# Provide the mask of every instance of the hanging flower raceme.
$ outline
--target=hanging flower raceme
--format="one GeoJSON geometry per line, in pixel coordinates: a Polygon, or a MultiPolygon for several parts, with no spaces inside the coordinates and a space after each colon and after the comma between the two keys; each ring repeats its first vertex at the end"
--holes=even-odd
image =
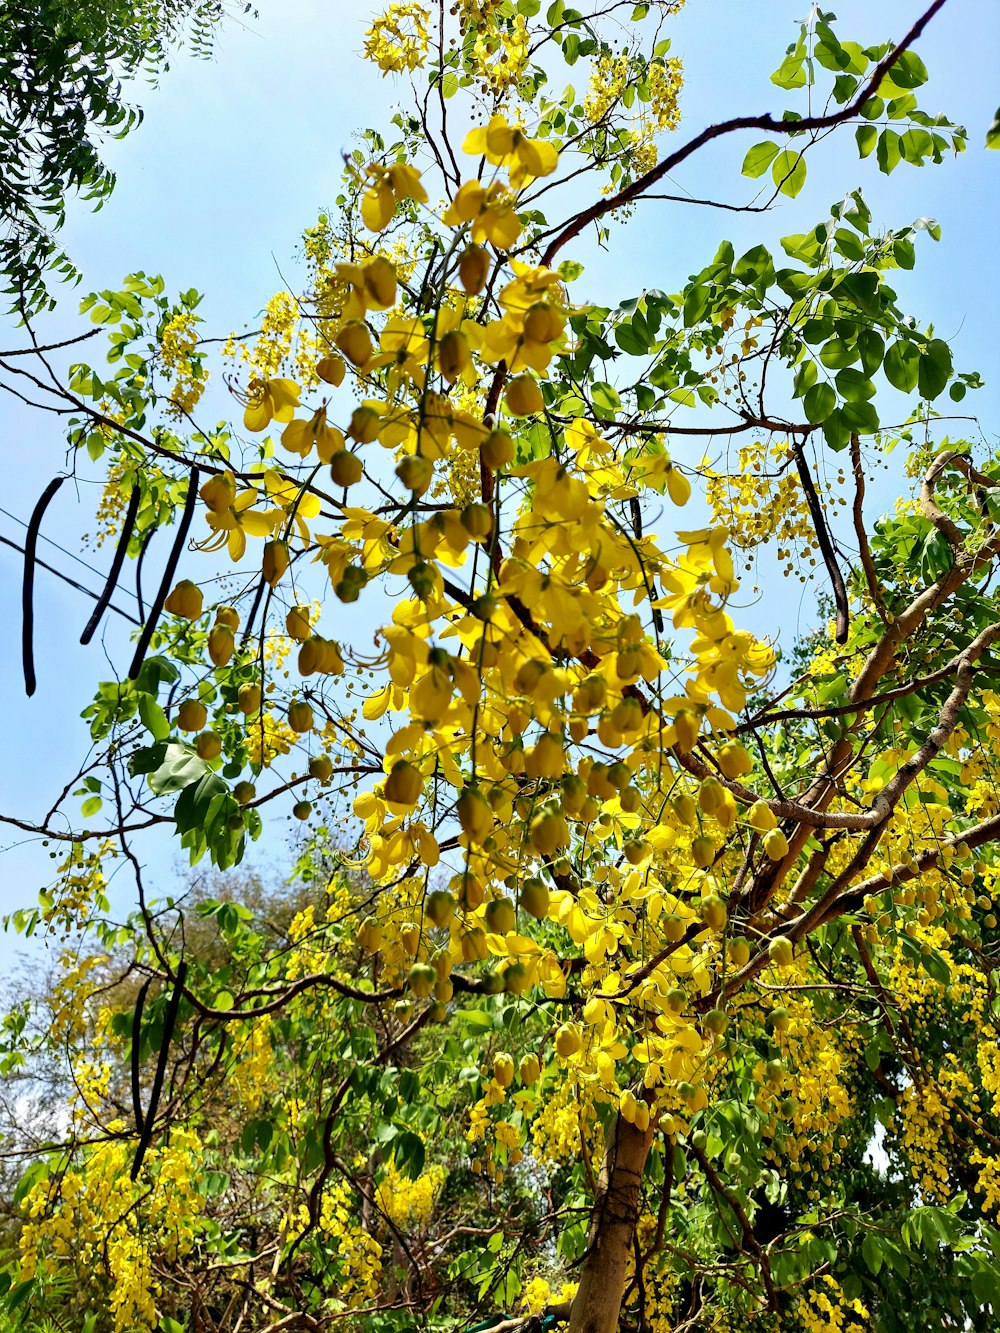
{"type": "Polygon", "coordinates": [[[374,62],[385,73],[415,70],[423,65],[428,48],[429,11],[421,4],[406,1],[390,4],[388,10],[376,19],[366,33],[363,51],[366,58],[374,62]]]}

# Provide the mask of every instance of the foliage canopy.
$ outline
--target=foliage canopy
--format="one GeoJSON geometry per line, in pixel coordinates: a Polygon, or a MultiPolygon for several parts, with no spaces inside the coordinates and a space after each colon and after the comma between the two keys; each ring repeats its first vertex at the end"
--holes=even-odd
{"type": "MultiPolygon", "coordinates": [[[[132,656],[86,709],[92,755],[44,824],[4,816],[60,850],[55,881],[10,924],[58,949],[58,974],[45,1005],[16,1004],[5,1021],[0,1071],[24,1079],[47,1053],[65,1053],[71,1108],[29,1152],[10,1226],[9,1318],[73,1320],[88,1330],[468,1329],[703,1330],[821,1333],[994,1326],[1000,1299],[1000,978],[996,914],[1000,693],[994,692],[1000,459],[949,435],[948,413],[981,383],[905,305],[905,278],[936,223],[881,227],[853,185],[811,230],[739,253],[723,240],[698,273],[597,306],[573,247],[594,234],[614,255],[623,216],[663,203],[661,181],[715,138],[742,133],[758,209],[802,192],[814,146],[830,133],[853,134],[866,171],[928,164],[965,149],[965,130],[923,107],[928,72],[915,46],[945,0],[935,0],[895,42],[863,47],[816,7],[770,77],[788,105],[682,136],[682,68],[668,37],[676,0],[575,10],[562,2],[461,0],[450,10],[402,0],[371,23],[364,54],[412,96],[387,137],[370,128],[346,163],[340,197],[305,235],[306,283],[269,301],[261,328],[216,350],[201,334],[196,291],[172,297],[145,273],[83,301],[104,362],[0,361],[70,419],[73,457],[106,481],[98,519],[117,549],[89,639],[133,557],[148,590],[132,656]],[[250,839],[279,837],[278,814],[303,821],[292,898],[261,898],[238,868],[250,839]],[[150,899],[142,838],[160,826],[216,875],[211,891],[150,899]],[[787,662],[759,622],[803,587],[830,611],[787,662]],[[888,466],[900,498],[872,523],[865,488],[888,466]],[[114,867],[135,880],[136,911],[120,920],[106,891],[114,867]],[[146,554],[151,535],[173,528],[169,544],[152,599],[146,554]],[[226,389],[213,426],[208,371],[221,362],[226,389]],[[763,585],[763,613],[739,591],[746,573],[763,585]],[[588,90],[558,84],[564,65],[588,90]]],[[[24,678],[32,693],[32,551],[51,485],[34,515],[25,576],[24,678]]]]}
{"type": "Polygon", "coordinates": [[[44,275],[52,270],[64,279],[77,275],[72,263],[59,251],[54,236],[64,220],[66,195],[79,195],[99,206],[114,186],[114,175],[100,159],[101,137],[122,137],[138,125],[142,112],[123,101],[121,80],[143,73],[152,78],[165,68],[172,48],[185,38],[196,53],[210,52],[214,27],[225,13],[223,0],[3,0],[0,11],[0,270],[5,278],[3,290],[13,308],[34,312],[49,304],[44,275]]]}

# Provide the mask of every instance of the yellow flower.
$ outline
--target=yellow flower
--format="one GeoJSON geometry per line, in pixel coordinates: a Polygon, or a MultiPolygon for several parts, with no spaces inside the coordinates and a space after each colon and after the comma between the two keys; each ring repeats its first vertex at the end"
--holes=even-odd
{"type": "Polygon", "coordinates": [[[444,225],[455,227],[471,223],[471,236],[474,242],[488,241],[498,249],[508,249],[516,242],[521,230],[521,223],[512,205],[510,194],[505,186],[497,182],[487,188],[474,179],[463,184],[442,216],[444,225]]]}
{"type": "Polygon", "coordinates": [[[249,389],[250,399],[244,412],[244,425],[247,430],[258,432],[267,428],[271,421],[288,422],[292,420],[299,399],[300,387],[289,379],[277,378],[264,380],[257,378],[250,381],[249,389]]]}
{"type": "Polygon", "coordinates": [[[265,487],[270,497],[279,505],[286,516],[293,516],[300,536],[304,542],[309,542],[310,536],[305,520],[316,516],[320,511],[321,503],[319,498],[294,481],[271,469],[264,476],[265,487]]]}
{"type": "Polygon", "coordinates": [[[397,282],[395,270],[390,262],[382,256],[376,255],[363,264],[353,263],[338,263],[335,267],[336,278],[347,287],[349,294],[341,313],[344,320],[358,320],[363,318],[367,310],[386,310],[395,303],[397,282]]]}
{"type": "Polygon", "coordinates": [[[519,128],[510,126],[503,115],[498,113],[492,116],[488,126],[476,128],[468,133],[463,143],[463,151],[469,154],[481,154],[493,165],[511,165],[511,183],[516,189],[535,177],[547,176],[555,171],[558,161],[558,153],[554,145],[546,141],[530,138],[519,128]]]}
{"type": "Polygon", "coordinates": [[[283,522],[284,515],[281,509],[256,510],[252,508],[257,499],[257,490],[250,488],[233,497],[232,501],[224,508],[211,505],[206,521],[214,536],[198,544],[200,549],[211,551],[226,545],[231,559],[235,562],[242,558],[246,550],[246,536],[270,537],[283,522]]]}
{"type": "Polygon", "coordinates": [[[320,460],[327,464],[336,451],[344,447],[343,433],[327,424],[326,408],[321,408],[308,420],[293,420],[284,430],[281,437],[282,446],[303,459],[307,457],[315,444],[320,460]]]}
{"type": "Polygon", "coordinates": [[[392,219],[397,203],[404,198],[410,198],[419,203],[426,203],[428,197],[420,179],[420,173],[414,168],[403,162],[397,162],[388,167],[373,163],[366,168],[366,173],[372,183],[362,196],[361,207],[362,220],[369,230],[379,232],[385,229],[392,219]]]}

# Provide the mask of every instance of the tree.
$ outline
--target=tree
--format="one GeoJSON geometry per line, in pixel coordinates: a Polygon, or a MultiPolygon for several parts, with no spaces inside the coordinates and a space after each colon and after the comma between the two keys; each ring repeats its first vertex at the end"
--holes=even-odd
{"type": "MultiPolygon", "coordinates": [[[[59,1309],[47,1286],[68,1272],[84,1327],[165,1329],[496,1328],[843,1330],[994,1327],[1000,1296],[997,1017],[997,620],[990,584],[997,558],[998,458],[946,436],[943,409],[980,385],[896,291],[932,222],[881,230],[854,188],[811,231],[738,255],[728,242],[676,292],[647,289],[610,308],[575,299],[577,238],[594,233],[613,253],[619,221],[710,140],[752,132],[742,174],[768,183],[754,208],[800,192],[815,143],[842,131],[885,173],[964,149],[965,131],[920,105],[927,72],[915,48],[945,0],[935,0],[896,41],[870,48],[840,37],[832,15],[814,10],[771,78],[795,105],[710,126],[670,150],[683,71],[664,36],[675,2],[573,9],[460,1],[455,14],[396,3],[368,30],[365,55],[413,89],[391,145],[372,129],[346,164],[342,195],[305,235],[306,290],[273,297],[259,332],[229,341],[227,380],[243,412],[212,428],[203,417],[211,345],[199,335],[196,292],[173,300],[146,274],[82,302],[110,343],[107,368],[0,359],[71,420],[69,443],[105,472],[102,517],[118,548],[85,637],[94,635],[129,555],[143,561],[151,533],[175,529],[131,656],[86,710],[94,757],[66,791],[83,800],[79,825],[4,818],[67,849],[58,879],[12,926],[72,937],[62,985],[78,1024],[65,1046],[77,1083],[70,1131],[27,1170],[10,1306],[59,1309]],[[277,930],[226,886],[248,839],[278,837],[277,811],[303,822],[298,872],[312,896],[277,930]],[[218,923],[211,950],[192,942],[190,905],[146,892],[141,838],[160,825],[224,878],[201,912],[218,923]],[[737,599],[739,563],[775,597],[801,577],[833,610],[783,665],[737,599]],[[136,913],[111,921],[103,885],[113,862],[135,877],[136,913]],[[865,488],[891,462],[900,500],[872,525],[865,488]],[[587,60],[589,91],[550,93],[553,69],[587,60]],[[121,950],[135,989],[102,989],[121,950]],[[698,527],[673,530],[697,483],[698,527]]],[[[27,544],[23,653],[29,695],[35,688],[31,627],[33,548],[53,482],[36,510],[27,544]]],[[[5,1030],[9,1071],[31,1055],[16,1017],[5,1030]]]]}
{"type": "Polygon", "coordinates": [[[3,123],[0,139],[0,268],[12,309],[35,312],[50,304],[44,277],[50,270],[63,278],[78,276],[70,260],[59,250],[54,236],[64,220],[67,195],[76,194],[100,206],[113,189],[115,176],[101,160],[100,147],[102,136],[123,137],[138,125],[142,112],[123,101],[122,80],[143,73],[152,78],[166,68],[172,50],[186,37],[195,53],[206,55],[211,49],[213,29],[225,13],[222,0],[143,0],[139,3],[67,2],[63,0],[5,0],[0,7],[0,107],[3,123]]]}

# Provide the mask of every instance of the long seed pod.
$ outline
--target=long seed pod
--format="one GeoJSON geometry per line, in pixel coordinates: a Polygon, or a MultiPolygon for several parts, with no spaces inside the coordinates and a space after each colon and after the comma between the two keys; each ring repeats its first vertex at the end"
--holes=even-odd
{"type": "Polygon", "coordinates": [[[135,574],[136,582],[136,598],[138,605],[140,620],[145,621],[145,614],[143,604],[142,581],[142,571],[145,558],[152,539],[157,530],[155,524],[151,524],[143,538],[137,558],[135,574]]]}
{"type": "Polygon", "coordinates": [[[253,628],[254,621],[267,585],[266,580],[262,577],[259,581],[251,608],[247,617],[241,641],[241,647],[246,647],[253,628]]]}
{"type": "Polygon", "coordinates": [[[152,981],[152,977],[148,977],[139,990],[133,1015],[131,1051],[131,1088],[134,1116],[137,1133],[141,1135],[144,1127],[144,1116],[141,1103],[140,1086],[140,1061],[139,1056],[141,1032],[141,1021],[146,997],[152,981]]]}
{"type": "Polygon", "coordinates": [[[137,1178],[152,1137],[156,1114],[163,1084],[172,1036],[175,1027],[187,969],[187,963],[182,959],[178,965],[174,988],[167,1007],[163,1034],[148,1108],[140,1134],[140,1138],[130,1173],[130,1179],[134,1182],[137,1178]]]}
{"type": "Polygon", "coordinates": [[[823,560],[832,583],[835,605],[835,641],[839,644],[846,642],[849,630],[849,604],[844,580],[838,564],[828,525],[812,479],[808,464],[802,452],[802,445],[795,446],[794,455],[799,476],[811,516],[823,560]]]}
{"type": "Polygon", "coordinates": [[[48,485],[36,504],[29,521],[25,543],[24,565],[22,595],[22,660],[26,695],[30,697],[35,693],[37,683],[34,665],[33,642],[33,592],[37,538],[42,519],[49,504],[65,480],[65,476],[56,476],[48,485]]]}
{"type": "Polygon", "coordinates": [[[132,490],[123,526],[105,586],[81,636],[80,643],[84,646],[90,642],[110,601],[118,581],[136,520],[141,498],[141,488],[136,484],[132,490]]]}
{"type": "Polygon", "coordinates": [[[192,466],[189,486],[178,530],[168,558],[162,579],[137,645],[129,671],[129,680],[135,680],[139,673],[166,599],[169,593],[180,556],[185,544],[192,519],[197,498],[199,473],[197,466],[192,466]]]}

